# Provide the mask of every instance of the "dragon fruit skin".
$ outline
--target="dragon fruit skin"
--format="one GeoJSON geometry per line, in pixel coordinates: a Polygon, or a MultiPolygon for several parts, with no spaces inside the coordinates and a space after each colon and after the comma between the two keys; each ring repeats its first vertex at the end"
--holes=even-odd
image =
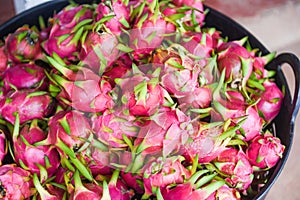
{"type": "MultiPolygon", "coordinates": [[[[172,1],[172,3],[179,7],[184,6],[191,6],[189,7],[194,8],[198,10],[194,12],[197,23],[201,26],[203,24],[205,17],[203,3],[201,0],[174,0],[176,1],[172,1]]],[[[188,10],[190,11],[185,12],[186,16],[189,16],[192,14],[192,10],[188,10]]],[[[189,20],[187,24],[189,25],[193,25],[194,24],[190,24],[189,20]]],[[[189,17],[185,17],[187,18],[189,17]]]]}
{"type": "Polygon", "coordinates": [[[116,61],[111,64],[109,68],[105,71],[103,75],[108,82],[109,82],[113,89],[116,85],[116,84],[115,80],[120,79],[122,79],[128,76],[132,69],[131,67],[132,65],[132,61],[129,56],[128,54],[125,54],[121,56],[116,61]]]}
{"type": "Polygon", "coordinates": [[[74,72],[74,81],[70,81],[65,79],[59,75],[53,74],[54,78],[58,83],[64,90],[67,97],[67,101],[69,101],[70,106],[77,110],[85,112],[90,112],[94,113],[97,112],[101,112],[109,108],[112,108],[114,104],[112,98],[109,94],[111,91],[111,86],[109,82],[93,73],[90,75],[89,73],[87,78],[86,75],[88,74],[80,74],[79,72],[77,76],[74,72]]]}
{"type": "Polygon", "coordinates": [[[128,187],[133,188],[137,194],[143,194],[144,192],[144,191],[143,187],[141,183],[143,178],[141,175],[135,174],[129,173],[131,172],[126,173],[122,171],[121,170],[121,174],[120,175],[128,187]]]}
{"type": "Polygon", "coordinates": [[[257,108],[262,114],[264,119],[268,122],[272,121],[278,114],[280,111],[281,105],[283,101],[284,96],[282,92],[274,82],[269,81],[265,81],[263,84],[265,91],[263,91],[257,99],[260,98],[259,102],[257,104],[257,108]]]}
{"type": "Polygon", "coordinates": [[[152,62],[158,65],[162,65],[164,66],[161,73],[161,85],[172,95],[178,98],[181,98],[191,93],[198,85],[198,77],[201,69],[194,65],[193,61],[190,57],[183,55],[182,56],[178,54],[171,49],[156,49],[156,50],[152,57],[152,62]]]}
{"type": "Polygon", "coordinates": [[[0,41],[0,77],[2,77],[2,75],[6,70],[8,67],[8,56],[6,52],[6,50],[4,44],[3,47],[0,41]]]}
{"type": "Polygon", "coordinates": [[[246,151],[246,154],[251,164],[261,169],[269,169],[275,166],[281,157],[282,157],[285,147],[286,146],[282,145],[280,139],[274,136],[270,133],[266,133],[263,135],[261,135],[254,138],[251,142],[249,146],[246,151]]]}
{"type": "Polygon", "coordinates": [[[62,10],[49,21],[52,23],[48,39],[43,41],[42,46],[44,50],[49,54],[47,55],[53,55],[53,51],[57,54],[62,58],[64,58],[70,61],[74,61],[78,60],[78,56],[80,49],[79,40],[83,33],[83,26],[75,30],[77,24],[85,20],[89,20],[92,21],[93,17],[93,12],[92,8],[86,5],[75,6],[71,5],[66,7],[62,10]]]}
{"type": "Polygon", "coordinates": [[[57,24],[63,29],[70,29],[74,28],[77,24],[84,20],[93,18],[93,8],[87,4],[83,4],[85,5],[70,5],[65,7],[55,15],[54,14],[53,18],[49,20],[53,22],[51,23],[57,24]]]}
{"type": "Polygon", "coordinates": [[[183,113],[179,110],[173,110],[165,109],[167,110],[158,113],[151,117],[151,121],[145,125],[140,127],[140,130],[138,135],[133,144],[136,146],[140,145],[137,147],[143,149],[142,154],[147,155],[151,154],[156,155],[161,155],[168,156],[171,152],[175,152],[179,150],[181,146],[186,143],[188,139],[188,135],[193,131],[193,127],[189,127],[190,122],[190,118],[183,113]]]}
{"type": "Polygon", "coordinates": [[[105,33],[100,33],[92,31],[90,32],[89,32],[81,46],[81,49],[79,55],[81,62],[84,66],[88,67],[98,74],[100,71],[107,71],[108,66],[110,66],[115,62],[119,60],[119,51],[117,48],[117,44],[118,46],[119,42],[116,35],[111,34],[104,32],[105,33]],[[100,51],[102,55],[105,60],[106,63],[103,63],[101,58],[99,57],[99,53],[100,51]],[[102,66],[107,65],[104,67],[102,66]]]}
{"type": "Polygon", "coordinates": [[[251,164],[250,164],[246,155],[242,150],[238,150],[234,148],[229,148],[222,151],[214,161],[214,163],[219,170],[223,173],[227,175],[229,175],[229,177],[225,178],[225,180],[239,190],[242,191],[246,190],[251,184],[253,179],[253,170],[251,164]]]}
{"type": "Polygon", "coordinates": [[[217,50],[219,52],[218,61],[218,67],[220,72],[222,72],[224,68],[225,70],[226,68],[225,73],[226,80],[230,80],[232,77],[232,86],[235,87],[240,86],[244,86],[249,78],[253,70],[253,64],[251,52],[250,52],[237,41],[234,42],[230,42],[224,43],[219,46],[217,50]],[[245,60],[243,63],[242,59],[245,60]]]}
{"type": "Polygon", "coordinates": [[[19,63],[24,62],[33,61],[37,59],[43,58],[40,38],[39,33],[32,28],[30,28],[27,26],[23,26],[19,28],[15,31],[15,32],[7,36],[5,44],[7,53],[9,60],[10,60],[15,63],[19,63]]]}
{"type": "Polygon", "coordinates": [[[29,198],[32,194],[32,190],[31,189],[33,185],[30,176],[31,176],[30,172],[27,171],[19,167],[18,167],[14,164],[5,164],[7,165],[2,165],[0,168],[0,185],[1,191],[0,198],[4,200],[19,199],[25,199],[29,198]]]}
{"type": "Polygon", "coordinates": [[[125,116],[123,117],[119,115],[116,115],[116,113],[111,113],[107,111],[102,114],[104,115],[99,116],[92,120],[92,127],[95,132],[95,134],[99,140],[100,140],[112,147],[120,148],[128,146],[124,140],[123,139],[123,134],[125,134],[128,138],[132,138],[136,136],[139,130],[139,128],[134,122],[130,120],[125,116]]]}
{"type": "Polygon", "coordinates": [[[143,181],[144,182],[145,194],[150,195],[152,194],[152,191],[155,191],[154,188],[163,188],[171,184],[180,184],[190,177],[190,172],[182,165],[182,161],[179,156],[177,159],[174,159],[168,158],[164,161],[159,158],[145,166],[143,181]]]}
{"type": "Polygon", "coordinates": [[[14,125],[15,119],[14,113],[18,112],[20,119],[21,124],[29,120],[36,119],[42,119],[47,116],[51,114],[55,106],[55,105],[52,99],[46,92],[40,93],[39,91],[35,93],[35,91],[29,90],[24,90],[18,91],[7,93],[4,98],[0,100],[1,109],[0,110],[2,117],[14,125]]]}
{"type": "Polygon", "coordinates": [[[82,200],[86,199],[97,200],[101,199],[102,194],[101,189],[97,189],[97,191],[90,190],[85,187],[82,182],[78,171],[75,171],[74,176],[75,188],[74,193],[71,193],[70,198],[70,200],[82,200]]]}
{"type": "Polygon", "coordinates": [[[196,134],[189,137],[193,140],[191,142],[187,142],[187,143],[183,145],[183,151],[182,155],[186,158],[187,161],[192,162],[198,154],[198,162],[202,164],[204,163],[208,163],[215,159],[220,153],[226,149],[226,146],[227,142],[218,139],[218,135],[219,137],[223,132],[222,127],[210,127],[209,129],[205,129],[201,130],[201,124],[199,124],[199,130],[197,134],[196,134]]]}
{"type": "Polygon", "coordinates": [[[19,90],[24,89],[38,88],[38,90],[42,90],[46,88],[46,76],[44,72],[44,69],[34,64],[24,63],[26,64],[18,64],[14,66],[13,66],[6,70],[3,78],[4,82],[4,87],[7,92],[12,87],[9,85],[12,85],[19,90]],[[22,77],[21,79],[18,77],[22,77]]]}
{"type": "Polygon", "coordinates": [[[140,25],[139,20],[141,19],[137,19],[137,21],[133,27],[129,34],[130,38],[130,42],[129,45],[134,51],[134,59],[139,60],[139,56],[143,55],[141,56],[149,55],[151,51],[160,46],[164,38],[164,34],[167,34],[172,33],[175,31],[175,27],[173,24],[166,21],[161,14],[160,14],[153,19],[153,13],[149,12],[148,14],[148,18],[140,25]]]}
{"type": "Polygon", "coordinates": [[[212,99],[212,92],[210,88],[204,87],[196,87],[195,89],[185,96],[181,98],[178,98],[178,102],[181,110],[185,112],[186,111],[190,108],[198,109],[199,108],[206,108],[210,106],[212,99]]]}
{"type": "Polygon", "coordinates": [[[57,169],[60,164],[60,157],[58,152],[55,147],[51,146],[34,146],[34,143],[44,140],[48,135],[36,125],[38,124],[31,123],[33,124],[30,126],[26,124],[19,133],[18,137],[14,138],[14,154],[16,162],[18,163],[22,162],[28,169],[31,173],[35,173],[40,174],[40,169],[38,164],[45,168],[49,177],[50,177],[55,173],[57,169]],[[30,144],[27,146],[22,139],[22,137],[30,144]],[[45,158],[47,158],[49,162],[49,165],[45,163],[45,158]]]}
{"type": "Polygon", "coordinates": [[[61,111],[57,113],[51,117],[48,124],[49,128],[48,135],[48,139],[49,143],[54,145],[57,144],[58,140],[60,140],[66,144],[69,148],[74,150],[75,153],[84,143],[82,139],[88,139],[92,131],[89,121],[84,115],[84,114],[78,111],[74,110],[69,110],[71,111],[61,111]]]}
{"type": "Polygon", "coordinates": [[[117,89],[122,96],[121,99],[125,99],[124,107],[129,109],[130,114],[136,116],[149,116],[156,112],[163,103],[164,101],[164,89],[156,82],[158,81],[150,82],[155,79],[147,78],[149,77],[138,75],[127,77],[118,81],[117,85],[119,86],[117,89]],[[146,94],[143,93],[143,90],[145,90],[146,94]]]}
{"type": "Polygon", "coordinates": [[[108,21],[104,22],[105,27],[109,29],[113,34],[117,34],[118,36],[121,32],[122,34],[122,29],[127,29],[130,27],[126,27],[119,21],[124,20],[126,20],[126,22],[129,22],[130,18],[129,13],[130,15],[129,7],[124,5],[122,2],[123,1],[112,1],[110,6],[106,5],[103,3],[98,4],[96,11],[97,15],[95,19],[97,21],[96,22],[100,20],[105,16],[114,14],[113,15],[115,16],[108,21]]]}
{"type": "Polygon", "coordinates": [[[0,131],[0,167],[2,164],[3,160],[5,157],[7,153],[6,141],[6,137],[5,133],[1,130],[0,131]]]}
{"type": "Polygon", "coordinates": [[[221,186],[219,189],[206,199],[207,200],[239,200],[241,199],[241,195],[240,194],[235,188],[231,188],[226,185],[221,186]]]}

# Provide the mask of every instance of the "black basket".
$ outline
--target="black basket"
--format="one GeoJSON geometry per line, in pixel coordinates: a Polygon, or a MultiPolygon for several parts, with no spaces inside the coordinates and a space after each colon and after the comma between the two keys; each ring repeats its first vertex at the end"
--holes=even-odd
{"type": "MultiPolygon", "coordinates": [[[[255,200],[263,200],[272,186],[275,182],[280,174],[288,158],[293,141],[295,120],[300,106],[300,94],[299,90],[300,70],[300,63],[298,58],[292,53],[282,53],[276,57],[273,61],[268,64],[267,69],[275,70],[277,72],[275,77],[277,85],[281,88],[283,85],[285,88],[285,95],[281,110],[278,116],[276,117],[271,125],[277,137],[279,137],[286,148],[282,158],[270,172],[269,178],[267,184],[261,189],[257,195],[251,198],[255,200]],[[295,91],[293,91],[293,95],[291,95],[288,85],[281,67],[286,67],[285,63],[289,65],[292,68],[295,82],[295,91]]],[[[269,52],[252,34],[239,24],[230,18],[212,8],[205,6],[205,8],[209,10],[205,20],[205,27],[213,27],[222,32],[222,37],[226,37],[230,40],[237,40],[247,36],[251,47],[259,49],[262,55],[268,54],[269,52]]],[[[70,3],[66,0],[58,0],[45,3],[22,12],[0,26],[0,38],[2,38],[14,31],[22,25],[27,24],[30,26],[39,25],[38,19],[41,15],[46,20],[56,12],[60,11],[64,7],[70,3]]],[[[81,4],[86,3],[96,3],[100,1],[84,0],[77,0],[76,2],[81,4]]]]}

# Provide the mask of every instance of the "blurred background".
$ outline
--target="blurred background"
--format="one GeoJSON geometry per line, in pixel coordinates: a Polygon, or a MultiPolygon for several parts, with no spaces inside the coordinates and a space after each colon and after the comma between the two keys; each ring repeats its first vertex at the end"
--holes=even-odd
{"type": "MultiPolygon", "coordinates": [[[[284,52],[292,52],[300,58],[300,0],[216,0],[204,0],[205,4],[214,8],[238,22],[247,29],[270,51],[274,51],[278,54],[284,52]]],[[[299,181],[300,175],[300,170],[298,170],[300,165],[300,160],[299,156],[300,152],[300,118],[298,114],[296,124],[294,142],[287,162],[279,178],[270,191],[266,199],[267,200],[280,200],[284,199],[289,200],[300,200],[300,185],[299,181]]],[[[49,0],[0,0],[0,24],[26,9],[49,0]]],[[[292,88],[294,88],[294,79],[290,70],[284,70],[286,73],[288,81],[292,88]]]]}

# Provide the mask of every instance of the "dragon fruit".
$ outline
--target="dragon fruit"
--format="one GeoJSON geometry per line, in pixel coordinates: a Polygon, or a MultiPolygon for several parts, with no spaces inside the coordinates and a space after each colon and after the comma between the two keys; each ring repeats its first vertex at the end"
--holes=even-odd
{"type": "Polygon", "coordinates": [[[221,152],[218,156],[214,161],[215,166],[223,173],[227,176],[225,180],[234,187],[241,191],[245,191],[250,185],[252,183],[253,177],[253,170],[251,164],[250,164],[246,155],[242,150],[238,150],[234,148],[228,148],[221,152]]]}
{"type": "Polygon", "coordinates": [[[85,140],[89,138],[92,133],[92,130],[89,121],[84,115],[84,114],[78,111],[74,110],[69,110],[71,111],[60,111],[51,117],[48,124],[49,128],[48,137],[50,145],[51,144],[57,144],[58,140],[60,140],[66,144],[69,148],[74,150],[75,152],[79,150],[81,146],[85,143],[85,140]]]}
{"type": "Polygon", "coordinates": [[[64,101],[75,109],[85,112],[101,112],[107,109],[113,107],[113,103],[112,98],[109,94],[111,91],[111,85],[104,78],[97,75],[91,70],[87,68],[76,66],[79,69],[75,71],[67,68],[65,63],[60,63],[64,61],[56,61],[55,59],[48,57],[48,59],[52,65],[54,67],[64,75],[68,80],[57,74],[53,73],[52,76],[55,81],[58,85],[63,88],[68,99],[61,99],[61,101],[64,101]]]}
{"type": "Polygon", "coordinates": [[[24,89],[31,89],[35,88],[37,90],[42,90],[46,89],[47,79],[47,78],[44,72],[44,69],[34,64],[26,63],[24,64],[17,64],[13,66],[6,70],[3,78],[5,91],[10,91],[11,87],[15,88],[19,90],[24,89]],[[22,76],[22,79],[18,78],[22,76]]]}
{"type": "Polygon", "coordinates": [[[199,163],[208,163],[215,159],[220,153],[226,149],[226,146],[229,142],[231,138],[224,138],[224,139],[220,137],[223,133],[224,132],[223,127],[218,124],[214,126],[209,124],[199,123],[198,127],[195,128],[199,131],[196,131],[195,134],[190,136],[191,140],[191,141],[183,145],[183,155],[189,162],[193,162],[197,155],[197,158],[199,163]]]}
{"type": "Polygon", "coordinates": [[[133,191],[127,188],[126,184],[123,183],[119,178],[120,171],[119,170],[115,170],[112,175],[110,180],[107,186],[107,183],[103,185],[103,194],[102,199],[116,199],[125,200],[129,200],[134,196],[133,191]]]}
{"type": "Polygon", "coordinates": [[[7,165],[2,165],[0,168],[0,198],[4,200],[19,199],[26,199],[30,197],[33,193],[32,188],[33,185],[30,176],[31,176],[30,172],[27,171],[19,167],[18,167],[14,164],[5,164],[7,165]]]}
{"type": "Polygon", "coordinates": [[[221,73],[225,68],[225,74],[226,80],[231,80],[231,87],[235,88],[239,88],[245,87],[247,81],[250,77],[251,74],[253,70],[253,65],[252,56],[250,52],[244,47],[242,45],[244,41],[242,39],[241,41],[237,41],[224,43],[219,46],[217,50],[219,52],[218,61],[218,67],[221,73]]]}
{"type": "Polygon", "coordinates": [[[1,40],[0,42],[0,77],[2,77],[2,75],[6,70],[8,67],[8,56],[6,52],[6,50],[4,44],[2,44],[1,40]]]}
{"type": "Polygon", "coordinates": [[[114,34],[119,35],[122,33],[122,30],[130,28],[129,22],[130,18],[129,13],[130,15],[130,11],[128,6],[124,5],[124,3],[120,0],[116,1],[99,3],[96,9],[97,16],[95,17],[96,23],[103,19],[105,17],[110,16],[114,16],[102,24],[99,25],[101,26],[105,25],[105,29],[107,29],[114,34]]]}
{"type": "Polygon", "coordinates": [[[190,57],[183,55],[179,55],[174,49],[170,48],[171,49],[156,49],[152,57],[152,63],[162,65],[164,66],[161,73],[161,85],[171,94],[178,98],[184,97],[194,90],[198,85],[198,76],[200,72],[200,68],[198,68],[190,57]]]}
{"type": "Polygon", "coordinates": [[[176,0],[171,2],[177,6],[177,7],[188,6],[194,9],[191,9],[186,12],[185,13],[186,17],[183,20],[187,25],[192,26],[202,26],[205,17],[203,3],[201,0],[176,0]],[[194,19],[191,17],[194,16],[194,19]]]}
{"type": "Polygon", "coordinates": [[[86,5],[70,5],[66,7],[51,19],[50,22],[52,22],[51,28],[48,39],[43,41],[42,46],[45,51],[51,56],[54,52],[62,58],[66,59],[69,61],[78,61],[78,56],[80,49],[80,38],[82,37],[84,30],[84,26],[92,23],[93,19],[93,7],[86,5]]]}
{"type": "Polygon", "coordinates": [[[261,135],[254,138],[247,149],[246,154],[248,157],[249,161],[252,165],[257,167],[260,169],[269,169],[275,166],[280,158],[282,157],[285,147],[281,142],[280,139],[274,136],[269,132],[267,132],[263,135],[261,135]]]}
{"type": "Polygon", "coordinates": [[[65,7],[51,18],[48,20],[52,23],[49,24],[57,24],[63,29],[71,29],[75,27],[76,25],[85,20],[89,20],[93,18],[93,6],[87,4],[81,5],[73,4],[71,4],[65,7]]]}
{"type": "Polygon", "coordinates": [[[263,85],[265,89],[266,90],[262,91],[260,95],[256,97],[259,101],[257,104],[257,108],[262,116],[265,120],[266,122],[270,122],[271,121],[277,116],[280,111],[281,105],[283,101],[284,96],[282,92],[274,82],[268,81],[264,81],[263,85]]]}
{"type": "Polygon", "coordinates": [[[55,105],[51,97],[47,93],[46,91],[41,91],[23,90],[21,91],[12,91],[5,95],[3,99],[0,100],[0,104],[1,106],[0,111],[3,118],[12,124],[14,124],[15,120],[15,113],[18,113],[20,117],[20,123],[22,124],[27,121],[34,119],[42,119],[50,115],[53,111],[55,105]]]}
{"type": "Polygon", "coordinates": [[[144,176],[143,178],[144,186],[145,190],[144,197],[152,195],[154,190],[155,191],[158,189],[163,188],[169,185],[174,184],[180,184],[190,177],[190,173],[182,164],[182,158],[178,157],[173,158],[171,157],[164,160],[160,156],[156,161],[152,162],[145,166],[144,176]]]}
{"type": "MultiPolygon", "coordinates": [[[[46,139],[47,135],[44,131],[39,128],[37,120],[33,120],[30,125],[26,124],[21,130],[20,132],[16,131],[13,136],[14,146],[14,155],[16,162],[25,169],[29,171],[33,174],[36,173],[40,176],[40,171],[45,170],[47,171],[47,176],[51,177],[55,173],[57,169],[60,164],[60,157],[58,152],[55,147],[51,146],[35,146],[34,142],[35,143],[46,139]]],[[[15,128],[20,125],[15,124],[15,128]]]]}
{"type": "Polygon", "coordinates": [[[181,146],[187,142],[189,135],[193,132],[193,128],[190,124],[190,118],[178,109],[174,110],[167,108],[164,110],[161,109],[161,111],[150,117],[151,121],[140,127],[140,130],[137,137],[134,142],[134,146],[138,146],[136,154],[142,152],[142,154],[147,155],[152,154],[157,155],[161,155],[166,156],[179,150],[181,146]]]}
{"type": "Polygon", "coordinates": [[[81,200],[85,199],[98,200],[101,198],[102,194],[101,189],[98,189],[97,192],[92,190],[87,189],[83,184],[81,180],[79,172],[76,170],[74,174],[75,190],[73,191],[75,192],[70,195],[70,200],[81,200]]]}
{"type": "MultiPolygon", "coordinates": [[[[136,18],[136,22],[134,24],[133,29],[129,32],[130,42],[129,44],[130,48],[134,50],[133,54],[135,59],[138,60],[145,58],[151,51],[160,46],[164,38],[164,34],[169,34],[175,32],[176,28],[172,23],[166,21],[163,16],[157,8],[155,11],[151,11],[147,6],[144,11],[139,13],[144,13],[136,18]]],[[[160,3],[156,3],[154,7],[158,7],[160,3]]],[[[152,1],[155,2],[157,1],[152,1]]]]}
{"type": "Polygon", "coordinates": [[[92,126],[98,139],[104,143],[106,143],[111,147],[121,148],[124,147],[128,147],[128,144],[123,140],[124,135],[129,138],[135,138],[139,130],[139,127],[132,121],[127,118],[129,117],[118,115],[115,113],[110,113],[109,111],[105,111],[102,115],[97,117],[96,119],[92,120],[93,122],[92,126]]]}
{"type": "Polygon", "coordinates": [[[158,78],[154,77],[152,78],[138,74],[133,76],[132,76],[117,80],[117,93],[120,93],[121,97],[120,98],[123,104],[123,109],[128,109],[131,115],[138,116],[149,116],[156,112],[164,103],[164,99],[165,91],[158,83],[158,78]]]}
{"type": "Polygon", "coordinates": [[[235,188],[231,188],[226,185],[224,185],[221,187],[215,192],[210,196],[206,199],[209,200],[239,200],[241,199],[241,195],[235,188]]]}
{"type": "Polygon", "coordinates": [[[7,149],[6,140],[7,142],[6,136],[3,130],[1,128],[0,131],[0,166],[1,166],[4,159],[7,153],[7,149]]]}
{"type": "Polygon", "coordinates": [[[174,188],[173,184],[166,187],[161,188],[161,194],[164,199],[167,200],[176,199],[174,198],[183,199],[187,199],[191,200],[196,199],[205,199],[209,198],[212,194],[224,185],[224,181],[222,180],[217,181],[213,178],[217,175],[215,174],[210,174],[209,175],[208,170],[199,170],[183,183],[179,184],[177,184],[174,188]]]}
{"type": "Polygon", "coordinates": [[[27,62],[32,61],[43,58],[42,50],[41,46],[41,42],[38,30],[31,28],[26,25],[24,25],[16,30],[16,31],[8,36],[5,43],[6,45],[6,49],[9,60],[10,60],[15,63],[27,62]]]}
{"type": "Polygon", "coordinates": [[[130,172],[127,173],[122,171],[121,170],[121,174],[120,175],[122,179],[123,179],[127,186],[129,186],[129,187],[134,189],[137,194],[143,194],[144,192],[143,186],[142,183],[142,179],[143,179],[142,175],[130,173],[130,172]]]}
{"type": "Polygon", "coordinates": [[[119,53],[120,53],[118,48],[117,47],[119,43],[117,36],[105,32],[103,33],[94,32],[93,30],[93,32],[89,32],[82,43],[84,44],[82,44],[79,56],[81,61],[80,61],[82,65],[91,69],[96,73],[102,74],[103,72],[107,71],[108,66],[111,66],[114,62],[118,61],[119,53]]]}

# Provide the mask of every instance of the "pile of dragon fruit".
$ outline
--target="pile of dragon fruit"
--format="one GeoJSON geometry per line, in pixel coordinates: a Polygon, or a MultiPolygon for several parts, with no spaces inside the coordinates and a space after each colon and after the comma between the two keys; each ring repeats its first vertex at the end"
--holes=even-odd
{"type": "Polygon", "coordinates": [[[274,58],[275,54],[262,55],[258,49],[252,49],[246,37],[236,41],[229,41],[214,27],[205,27],[205,15],[210,10],[205,10],[201,0],[114,0],[91,4],[71,3],[48,19],[39,18],[40,27],[24,25],[2,39],[0,47],[0,78],[1,82],[0,113],[0,199],[39,199],[43,200],[66,199],[125,200],[129,199],[188,200],[247,199],[256,195],[267,182],[270,169],[275,166],[283,154],[285,147],[268,127],[279,112],[285,92],[276,85],[274,78],[275,72],[264,68],[274,58]]]}

